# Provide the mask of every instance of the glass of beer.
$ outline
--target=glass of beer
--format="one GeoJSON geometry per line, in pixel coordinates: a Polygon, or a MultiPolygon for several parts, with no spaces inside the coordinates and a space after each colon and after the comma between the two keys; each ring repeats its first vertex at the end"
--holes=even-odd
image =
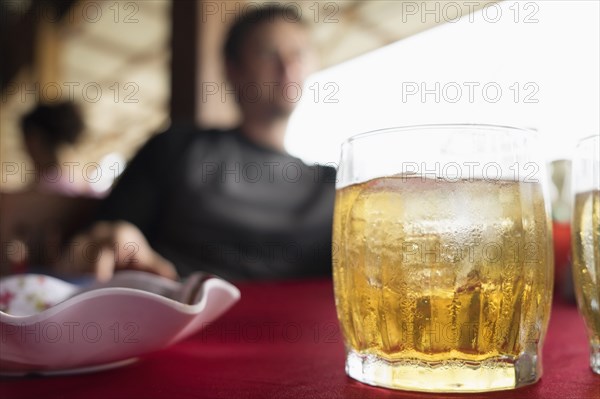
{"type": "Polygon", "coordinates": [[[538,156],[537,133],[531,130],[487,125],[425,125],[375,131],[352,137],[343,144],[336,191],[333,240],[333,272],[336,306],[346,348],[346,373],[354,379],[372,385],[396,389],[437,392],[478,392],[511,389],[537,382],[542,374],[541,349],[549,319],[553,280],[553,262],[550,215],[544,163],[538,156]]]}
{"type": "Polygon", "coordinates": [[[600,374],[600,136],[592,136],[578,142],[572,167],[572,183],[575,196],[572,221],[572,267],[575,289],[579,310],[585,321],[590,345],[590,366],[595,373],[600,374]]]}

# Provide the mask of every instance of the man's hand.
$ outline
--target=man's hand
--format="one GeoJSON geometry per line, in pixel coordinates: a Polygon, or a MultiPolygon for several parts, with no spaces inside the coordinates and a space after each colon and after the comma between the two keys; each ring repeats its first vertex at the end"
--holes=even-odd
{"type": "Polygon", "coordinates": [[[177,273],[173,264],[152,249],[141,231],[133,224],[122,221],[116,222],[100,222],[94,225],[88,232],[75,236],[64,253],[58,268],[60,272],[67,274],[93,272],[99,281],[106,281],[111,278],[115,270],[128,269],[143,270],[173,279],[177,278],[177,273]]]}

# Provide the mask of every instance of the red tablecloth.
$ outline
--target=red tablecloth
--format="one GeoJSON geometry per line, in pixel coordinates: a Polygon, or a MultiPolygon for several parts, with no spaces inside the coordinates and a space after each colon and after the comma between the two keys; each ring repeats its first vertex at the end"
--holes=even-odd
{"type": "Polygon", "coordinates": [[[462,395],[435,395],[387,390],[366,386],[347,377],[344,372],[344,351],[335,313],[331,280],[269,283],[250,283],[238,284],[242,294],[242,300],[218,321],[193,337],[165,350],[146,356],[135,364],[119,369],[77,376],[12,378],[0,379],[0,398],[228,398],[432,398],[464,396],[470,398],[600,398],[600,377],[592,373],[588,365],[588,350],[584,327],[575,307],[557,302],[554,306],[544,352],[544,376],[538,384],[513,391],[462,395]]]}

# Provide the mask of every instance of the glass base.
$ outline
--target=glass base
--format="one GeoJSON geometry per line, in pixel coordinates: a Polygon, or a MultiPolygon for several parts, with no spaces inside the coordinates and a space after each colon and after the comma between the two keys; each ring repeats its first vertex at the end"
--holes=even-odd
{"type": "Polygon", "coordinates": [[[592,344],[591,348],[590,359],[590,366],[594,373],[599,374],[600,374],[600,345],[596,345],[592,344]]]}
{"type": "Polygon", "coordinates": [[[395,389],[415,391],[434,392],[481,392],[513,389],[537,382],[541,376],[541,368],[537,355],[532,356],[523,352],[517,359],[491,358],[481,362],[467,361],[455,359],[442,362],[431,363],[413,359],[406,359],[396,362],[389,362],[371,355],[364,355],[349,350],[346,361],[346,371],[347,375],[359,381],[370,385],[395,389]]]}

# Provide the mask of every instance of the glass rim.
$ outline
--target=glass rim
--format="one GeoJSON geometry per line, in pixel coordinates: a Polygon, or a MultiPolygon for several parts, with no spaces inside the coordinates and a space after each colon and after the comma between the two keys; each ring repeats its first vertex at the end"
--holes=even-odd
{"type": "Polygon", "coordinates": [[[458,128],[467,130],[472,129],[480,129],[482,128],[493,131],[501,131],[528,135],[529,136],[537,136],[539,131],[535,128],[505,125],[474,123],[444,123],[442,124],[421,124],[400,126],[378,129],[356,134],[348,138],[342,142],[342,147],[352,143],[358,140],[364,139],[373,136],[388,134],[394,132],[403,132],[420,129],[424,130],[447,129],[458,129],[458,128]]]}
{"type": "Polygon", "coordinates": [[[600,133],[596,134],[593,134],[579,139],[578,138],[576,146],[582,143],[588,141],[586,140],[600,139],[600,133]]]}

